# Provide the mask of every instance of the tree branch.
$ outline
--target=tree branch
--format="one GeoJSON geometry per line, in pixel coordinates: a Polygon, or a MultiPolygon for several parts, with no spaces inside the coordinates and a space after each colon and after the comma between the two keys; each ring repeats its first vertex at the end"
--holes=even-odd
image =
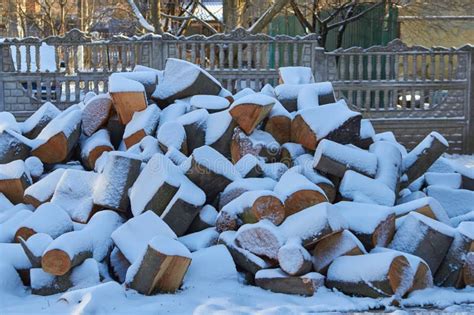
{"type": "Polygon", "coordinates": [[[290,3],[293,10],[298,20],[302,26],[304,28],[310,31],[311,32],[315,32],[314,28],[312,26],[304,16],[295,1],[296,0],[291,0],[290,3]]]}
{"type": "Polygon", "coordinates": [[[347,24],[353,21],[358,19],[367,13],[371,11],[384,3],[381,1],[372,5],[368,8],[357,14],[353,16],[348,19],[337,22],[334,23],[327,26],[327,29],[330,30],[339,26],[344,25],[342,24],[347,24]]]}
{"type": "Polygon", "coordinates": [[[250,33],[255,34],[261,32],[271,21],[286,5],[288,5],[290,0],[276,0],[273,5],[270,6],[265,12],[248,30],[250,33]]]}

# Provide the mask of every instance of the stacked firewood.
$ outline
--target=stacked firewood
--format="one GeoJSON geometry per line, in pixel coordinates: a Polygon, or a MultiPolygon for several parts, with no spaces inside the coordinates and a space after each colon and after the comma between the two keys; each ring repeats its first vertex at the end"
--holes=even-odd
{"type": "Polygon", "coordinates": [[[315,83],[311,69],[302,67],[280,68],[280,84],[275,87],[267,84],[258,92],[248,88],[232,94],[207,72],[186,61],[168,58],[164,72],[137,65],[134,72],[113,74],[109,81],[109,92],[104,94],[86,93],[83,101],[62,111],[50,103],[45,103],[27,120],[20,123],[9,113],[0,113],[0,242],[1,261],[12,265],[33,294],[47,295],[93,284],[111,278],[146,295],[179,290],[194,252],[218,244],[225,245],[239,270],[250,284],[276,292],[311,296],[323,285],[356,296],[402,298],[412,291],[437,285],[459,287],[473,285],[474,207],[473,176],[441,155],[448,149],[448,141],[434,131],[409,151],[389,132],[376,134],[372,125],[342,99],[337,100],[331,82],[315,83]]]}

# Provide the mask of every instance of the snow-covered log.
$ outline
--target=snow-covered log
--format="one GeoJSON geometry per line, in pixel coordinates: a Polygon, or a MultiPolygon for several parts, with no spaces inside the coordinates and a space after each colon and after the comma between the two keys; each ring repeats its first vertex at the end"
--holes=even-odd
{"type": "Polygon", "coordinates": [[[129,148],[138,143],[145,137],[149,135],[155,134],[156,129],[159,120],[160,110],[156,105],[152,104],[142,111],[138,111],[134,113],[131,120],[127,124],[124,131],[123,138],[126,147],[129,148]]]}
{"type": "Polygon", "coordinates": [[[467,254],[463,269],[463,281],[466,286],[474,286],[474,252],[471,251],[471,252],[467,254]]]}
{"type": "Polygon", "coordinates": [[[33,211],[26,209],[17,209],[16,206],[13,210],[13,214],[0,223],[0,243],[10,243],[14,241],[14,237],[16,232],[21,225],[23,221],[27,219],[28,217],[32,215],[33,211]]]}
{"type": "Polygon", "coordinates": [[[320,273],[326,275],[328,268],[335,259],[342,256],[362,255],[367,253],[364,247],[354,234],[347,230],[344,230],[330,235],[317,242],[312,252],[313,258],[313,266],[315,271],[320,273]]]}
{"type": "Polygon", "coordinates": [[[292,142],[300,143],[306,148],[310,150],[315,150],[321,140],[326,139],[334,141],[342,144],[346,144],[350,143],[359,136],[360,126],[361,114],[350,110],[343,100],[335,103],[302,110],[297,113],[292,122],[291,129],[291,138],[292,142]]]}
{"type": "Polygon", "coordinates": [[[159,144],[161,150],[166,153],[172,148],[174,148],[186,155],[190,153],[187,146],[187,137],[186,132],[182,124],[176,121],[169,121],[171,122],[166,122],[161,125],[160,126],[157,133],[157,137],[159,144]]]}
{"type": "Polygon", "coordinates": [[[220,194],[219,203],[219,211],[226,205],[230,202],[238,197],[244,193],[248,191],[261,190],[273,190],[277,182],[270,178],[244,178],[236,180],[225,187],[224,191],[220,194]]]}
{"type": "Polygon", "coordinates": [[[434,281],[437,286],[446,286],[460,288],[463,286],[462,269],[468,253],[474,250],[474,222],[462,222],[457,228],[453,241],[435,275],[434,281]]]}
{"type": "Polygon", "coordinates": [[[45,102],[38,110],[36,110],[33,114],[20,124],[21,129],[21,133],[27,138],[32,139],[36,138],[45,126],[61,112],[55,105],[49,102],[45,102]]]}
{"type": "Polygon", "coordinates": [[[79,140],[81,129],[81,119],[82,111],[74,107],[71,107],[60,114],[53,119],[49,123],[40,133],[35,140],[35,146],[32,151],[31,154],[38,157],[43,163],[51,164],[63,162],[67,159],[79,140]]]}
{"type": "Polygon", "coordinates": [[[457,189],[461,189],[462,187],[462,175],[458,173],[441,173],[428,171],[424,175],[424,179],[427,186],[437,185],[440,186],[444,186],[448,188],[457,189]]]}
{"type": "Polygon", "coordinates": [[[273,98],[263,94],[254,93],[240,98],[233,102],[230,108],[230,113],[241,129],[248,135],[249,135],[254,131],[258,124],[264,120],[270,113],[275,104],[276,100],[273,98]]]}
{"type": "Polygon", "coordinates": [[[375,179],[384,184],[389,188],[396,193],[398,192],[398,183],[401,171],[402,163],[402,156],[399,150],[396,146],[389,142],[385,141],[377,141],[371,145],[369,151],[373,153],[377,156],[377,170],[376,174],[375,179]]]}
{"type": "Polygon", "coordinates": [[[0,132],[0,163],[3,164],[11,162],[18,159],[24,160],[30,155],[32,143],[28,139],[14,131],[9,129],[5,129],[0,132]]]}
{"type": "Polygon", "coordinates": [[[111,141],[115,149],[119,148],[123,138],[123,134],[125,129],[125,125],[122,124],[119,119],[119,116],[114,112],[110,117],[107,123],[106,128],[109,132],[111,141]]]}
{"type": "Polygon", "coordinates": [[[445,210],[437,200],[431,197],[423,197],[398,205],[394,206],[392,209],[397,217],[401,217],[413,211],[420,213],[432,219],[437,220],[446,224],[450,226],[450,221],[448,216],[445,210]]]}
{"type": "Polygon", "coordinates": [[[345,173],[340,183],[339,192],[344,199],[363,203],[368,203],[389,206],[393,206],[395,203],[395,192],[382,182],[371,178],[351,170],[345,171],[345,173]]]}
{"type": "Polygon", "coordinates": [[[32,180],[30,176],[29,172],[26,167],[25,162],[21,160],[16,160],[9,163],[0,165],[0,192],[14,204],[21,203],[24,201],[24,193],[27,188],[32,184],[32,180]]]}
{"type": "Polygon", "coordinates": [[[293,66],[288,67],[279,67],[278,71],[279,75],[279,84],[305,84],[314,83],[314,79],[311,67],[293,66]]]}
{"type": "Polygon", "coordinates": [[[123,219],[116,213],[108,210],[104,210],[95,214],[84,228],[80,230],[66,233],[55,239],[46,249],[43,255],[41,263],[43,270],[48,273],[59,276],[66,275],[72,268],[81,264],[88,258],[93,258],[99,262],[105,259],[109,254],[113,244],[111,234],[123,223],[123,219]]]}
{"type": "Polygon", "coordinates": [[[210,113],[214,113],[226,110],[230,105],[229,100],[224,97],[216,95],[196,95],[191,97],[189,101],[192,110],[206,109],[210,113]]]}
{"type": "Polygon", "coordinates": [[[281,146],[280,155],[280,162],[284,163],[286,165],[290,168],[294,165],[296,160],[299,156],[303,155],[307,152],[306,151],[302,145],[297,143],[287,142],[281,146]]]}
{"type": "Polygon", "coordinates": [[[369,148],[374,142],[375,131],[373,126],[370,120],[368,119],[361,119],[361,126],[360,131],[359,138],[354,141],[353,140],[353,144],[360,148],[367,150],[369,149],[369,148]]]}
{"type": "Polygon", "coordinates": [[[223,191],[226,186],[233,181],[241,177],[231,162],[227,160],[224,156],[214,149],[208,146],[203,146],[193,151],[192,155],[183,163],[182,168],[189,179],[206,193],[207,202],[211,203],[215,200],[219,193],[223,191]]]}
{"type": "Polygon", "coordinates": [[[245,192],[225,205],[219,213],[216,222],[216,227],[218,231],[237,230],[241,225],[249,223],[255,223],[261,220],[266,219],[275,224],[278,225],[285,219],[285,207],[278,194],[268,190],[253,190],[251,191],[245,192]]]}
{"type": "Polygon", "coordinates": [[[179,117],[176,121],[182,125],[185,131],[186,135],[187,148],[188,152],[192,152],[195,149],[200,147],[204,145],[206,141],[206,126],[209,114],[206,109],[200,109],[188,113],[179,117]]]}
{"type": "Polygon", "coordinates": [[[147,107],[147,102],[144,85],[139,82],[125,78],[121,76],[111,76],[109,82],[109,92],[112,99],[114,108],[118,116],[120,123],[124,125],[128,124],[132,119],[135,112],[144,111],[147,107]]]}
{"type": "Polygon", "coordinates": [[[258,130],[253,131],[249,136],[239,128],[235,128],[230,146],[232,161],[235,164],[244,156],[248,154],[254,155],[262,159],[266,162],[275,162],[279,160],[280,149],[280,145],[272,136],[272,135],[264,131],[258,130]]]}
{"type": "Polygon", "coordinates": [[[310,254],[302,245],[300,240],[296,238],[291,238],[278,250],[278,259],[279,265],[282,270],[288,274],[292,276],[300,276],[306,274],[312,270],[312,258],[310,254]]]}
{"type": "Polygon", "coordinates": [[[81,158],[82,162],[86,169],[93,170],[95,166],[97,160],[104,152],[108,152],[114,150],[114,148],[110,140],[109,132],[105,129],[100,129],[89,137],[81,139],[80,143],[81,151],[81,158]]]}
{"type": "Polygon", "coordinates": [[[277,98],[289,112],[297,111],[297,102],[298,96],[300,91],[307,88],[309,86],[317,92],[318,96],[318,101],[319,105],[323,105],[335,103],[336,99],[333,87],[331,82],[317,82],[319,83],[301,84],[281,84],[275,87],[274,92],[277,98]]]}
{"type": "Polygon", "coordinates": [[[113,102],[111,96],[107,93],[105,94],[100,94],[91,98],[91,99],[86,102],[84,107],[82,111],[82,131],[86,136],[90,136],[103,127],[106,126],[112,111],[113,102]]]}
{"type": "Polygon", "coordinates": [[[278,293],[293,294],[307,296],[311,296],[315,294],[320,287],[324,286],[324,276],[316,272],[312,272],[299,276],[290,276],[286,274],[281,269],[278,268],[274,269],[266,269],[258,271],[255,276],[255,282],[258,287],[278,293]]]}
{"type": "Polygon", "coordinates": [[[265,122],[264,130],[269,133],[281,144],[285,143],[290,141],[291,137],[291,125],[292,117],[290,113],[286,110],[280,102],[276,101],[265,122]]]}
{"type": "Polygon", "coordinates": [[[206,229],[210,227],[215,227],[218,213],[216,209],[211,205],[206,205],[201,208],[201,209],[198,214],[194,219],[189,227],[187,231],[187,233],[192,233],[200,231],[206,229]]]}
{"type": "Polygon", "coordinates": [[[51,236],[54,239],[65,233],[69,232],[73,230],[73,224],[71,219],[67,213],[60,207],[51,203],[44,203],[34,211],[32,215],[22,222],[15,234],[15,240],[19,242],[20,237],[26,241],[32,236],[37,233],[44,233],[51,236]]]}
{"type": "Polygon", "coordinates": [[[53,240],[51,236],[47,234],[43,233],[36,233],[30,237],[27,241],[20,237],[19,240],[20,244],[29,260],[32,268],[41,268],[41,261],[44,250],[46,249],[53,240]]]}
{"type": "Polygon", "coordinates": [[[354,233],[368,251],[377,246],[383,247],[387,246],[391,241],[395,232],[395,215],[392,209],[388,207],[370,204],[351,202],[340,202],[334,205],[336,210],[346,221],[349,229],[352,233],[354,233]]]}
{"type": "Polygon", "coordinates": [[[135,155],[122,152],[115,151],[108,154],[107,162],[102,173],[98,177],[93,194],[93,198],[94,204],[104,207],[124,212],[128,209],[129,203],[128,191],[138,176],[140,171],[141,161],[139,157],[135,155]]]}
{"type": "Polygon", "coordinates": [[[433,198],[437,200],[442,206],[446,211],[450,218],[458,216],[464,215],[474,210],[474,191],[462,189],[454,189],[443,186],[433,185],[435,186],[428,186],[425,191],[428,196],[433,198]]]}
{"type": "Polygon", "coordinates": [[[37,208],[43,203],[47,202],[51,199],[53,195],[57,185],[61,178],[65,170],[60,168],[48,174],[32,185],[27,188],[24,192],[24,202],[32,205],[37,208]]]}
{"type": "Polygon", "coordinates": [[[314,159],[314,168],[322,172],[327,173],[342,178],[347,169],[353,170],[361,174],[374,178],[377,172],[377,156],[374,154],[364,150],[340,144],[336,142],[328,140],[322,140],[319,144],[315,152],[314,159]]]}
{"type": "Polygon", "coordinates": [[[449,145],[447,141],[443,136],[436,132],[432,132],[424,138],[420,143],[405,156],[403,158],[403,165],[402,170],[404,174],[404,179],[406,184],[410,184],[424,174],[437,159],[448,149],[449,145]]]}
{"type": "Polygon", "coordinates": [[[219,82],[206,71],[194,64],[181,59],[168,58],[165,65],[163,81],[159,83],[152,97],[162,109],[176,100],[200,94],[211,95],[218,95],[222,88],[219,82]]]}
{"type": "Polygon", "coordinates": [[[251,178],[260,177],[263,175],[263,171],[262,166],[263,162],[256,156],[250,153],[247,153],[238,160],[234,165],[237,170],[243,178],[251,178]]]}
{"type": "Polygon", "coordinates": [[[303,175],[307,178],[312,182],[320,187],[324,192],[326,196],[330,202],[334,202],[336,195],[336,189],[335,185],[329,178],[324,176],[315,169],[313,167],[313,157],[309,154],[304,154],[296,158],[294,162],[295,166],[291,169],[296,171],[303,175]]]}
{"type": "Polygon", "coordinates": [[[231,158],[230,145],[234,129],[238,125],[232,118],[228,110],[222,110],[224,111],[209,114],[206,125],[207,125],[205,136],[205,144],[215,149],[227,158],[231,158]]]}
{"type": "Polygon", "coordinates": [[[160,293],[172,293],[179,289],[180,286],[191,262],[191,254],[187,248],[178,241],[170,237],[160,235],[155,237],[149,242],[146,250],[141,257],[131,265],[127,272],[126,279],[126,285],[142,294],[149,295],[160,293]]]}
{"type": "Polygon", "coordinates": [[[284,173],[275,187],[274,190],[284,201],[285,211],[285,215],[289,216],[302,210],[322,202],[327,202],[328,200],[323,190],[318,186],[299,173],[293,170],[289,170],[284,173]]]}
{"type": "Polygon", "coordinates": [[[114,247],[112,251],[111,252],[109,260],[109,267],[111,274],[111,276],[119,282],[124,284],[126,277],[126,273],[131,264],[123,254],[118,248],[119,247],[114,247]]]}
{"type": "Polygon", "coordinates": [[[417,212],[411,212],[404,220],[400,227],[397,230],[392,241],[388,247],[397,250],[418,256],[425,260],[433,274],[436,273],[444,258],[455,236],[455,230],[451,227],[445,224],[427,217],[417,212]]]}
{"type": "Polygon", "coordinates": [[[404,256],[388,252],[363,255],[351,256],[345,256],[337,258],[329,267],[326,281],[326,285],[330,288],[335,288],[345,294],[377,298],[394,296],[395,299],[400,299],[410,288],[413,281],[414,273],[408,261],[404,256]]]}
{"type": "Polygon", "coordinates": [[[147,99],[150,99],[152,94],[155,90],[158,83],[158,76],[161,74],[155,70],[150,68],[146,69],[141,68],[141,71],[136,71],[137,65],[133,72],[121,72],[113,73],[109,79],[113,79],[118,76],[138,82],[142,84],[145,90],[146,95],[147,99]]]}
{"type": "Polygon", "coordinates": [[[271,260],[278,260],[278,252],[285,242],[285,238],[276,226],[268,220],[263,220],[253,224],[246,224],[239,228],[236,234],[235,240],[237,245],[242,248],[245,249],[258,256],[264,257],[271,260]]]}

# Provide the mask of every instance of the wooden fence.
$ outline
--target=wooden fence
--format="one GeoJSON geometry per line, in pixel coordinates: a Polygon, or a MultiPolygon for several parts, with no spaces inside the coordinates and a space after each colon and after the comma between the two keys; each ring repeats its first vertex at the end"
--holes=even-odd
{"type": "Polygon", "coordinates": [[[181,58],[200,65],[222,82],[223,86],[232,91],[248,87],[259,89],[267,83],[278,84],[278,67],[296,65],[312,67],[317,81],[332,81],[339,97],[344,97],[353,108],[372,120],[377,131],[393,130],[398,140],[410,148],[432,130],[437,130],[446,136],[451,145],[451,152],[474,152],[474,111],[470,109],[473,103],[474,51],[470,45],[457,49],[408,47],[397,39],[386,46],[376,46],[365,49],[357,47],[326,52],[317,46],[317,36],[292,37],[283,35],[273,37],[263,34],[253,35],[240,28],[229,34],[219,34],[208,37],[198,35],[183,37],[148,35],[130,38],[118,36],[106,41],[94,40],[87,35],[76,30],[59,37],[51,37],[41,40],[36,38],[8,39],[0,43],[0,109],[12,112],[20,119],[24,119],[46,101],[52,101],[62,109],[80,101],[87,91],[103,92],[108,90],[107,81],[110,73],[118,71],[131,71],[137,63],[162,70],[167,57],[181,58]]]}

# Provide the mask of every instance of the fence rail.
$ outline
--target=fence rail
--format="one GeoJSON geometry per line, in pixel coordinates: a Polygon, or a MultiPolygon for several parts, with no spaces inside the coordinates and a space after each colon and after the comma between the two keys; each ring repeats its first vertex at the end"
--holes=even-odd
{"type": "Polygon", "coordinates": [[[474,152],[474,111],[470,108],[473,103],[474,75],[474,50],[471,45],[455,49],[442,48],[408,47],[399,40],[393,41],[386,46],[375,46],[365,49],[357,47],[326,52],[317,46],[317,36],[292,37],[283,35],[273,37],[263,34],[253,35],[240,28],[229,34],[218,34],[208,37],[197,35],[186,37],[177,37],[167,34],[161,36],[149,34],[141,37],[114,37],[109,40],[94,40],[86,34],[73,30],[63,36],[51,37],[41,40],[37,38],[7,39],[0,43],[0,109],[12,112],[20,119],[27,117],[46,101],[52,101],[62,109],[78,102],[88,91],[103,92],[108,91],[108,78],[111,72],[131,71],[137,64],[163,69],[167,57],[181,58],[197,64],[206,69],[233,92],[247,87],[259,89],[267,83],[278,85],[278,67],[297,65],[311,67],[317,81],[331,81],[339,97],[344,97],[353,108],[372,120],[377,131],[393,130],[399,140],[410,148],[431,130],[437,130],[446,136],[451,145],[451,152],[474,152]]]}

